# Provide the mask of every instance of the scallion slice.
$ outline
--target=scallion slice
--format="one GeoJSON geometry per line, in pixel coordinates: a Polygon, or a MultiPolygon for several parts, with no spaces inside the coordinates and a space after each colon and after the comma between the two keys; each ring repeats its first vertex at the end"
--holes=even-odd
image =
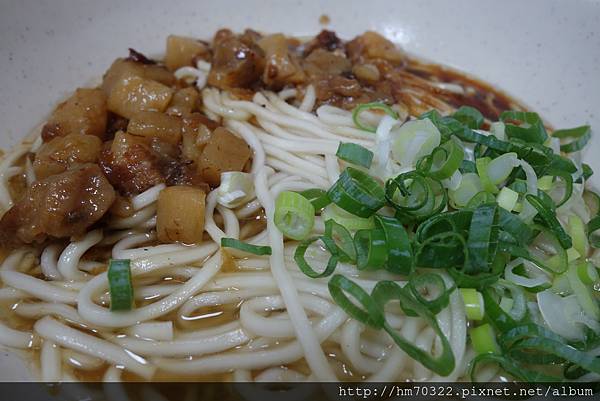
{"type": "Polygon", "coordinates": [[[532,143],[543,144],[548,137],[542,121],[538,114],[533,112],[511,111],[504,111],[500,117],[501,121],[505,123],[505,132],[509,138],[517,138],[532,143]],[[513,124],[512,122],[518,123],[518,125],[513,124]]]}
{"type": "MultiPolygon", "coordinates": [[[[305,258],[305,255],[310,245],[318,240],[324,238],[316,236],[305,240],[300,243],[296,249],[294,255],[294,260],[302,272],[309,277],[314,278],[320,278],[330,276],[334,271],[337,265],[339,258],[338,253],[333,253],[329,259],[326,268],[320,273],[314,270],[308,263],[305,258]]],[[[328,246],[328,250],[332,251],[328,246]]]]}
{"type": "Polygon", "coordinates": [[[333,220],[327,220],[325,223],[325,233],[321,238],[330,253],[338,255],[341,262],[349,262],[356,263],[356,250],[354,245],[354,241],[349,231],[342,225],[337,223],[333,220]]]}
{"type": "Polygon", "coordinates": [[[367,174],[351,167],[347,167],[333,186],[328,190],[328,195],[332,202],[341,208],[354,215],[365,218],[369,217],[376,213],[385,203],[385,194],[383,188],[372,178],[367,174]]]}
{"type": "Polygon", "coordinates": [[[371,166],[374,154],[369,150],[360,145],[353,143],[340,143],[336,153],[337,157],[349,163],[363,167],[369,169],[371,166]]]}
{"type": "Polygon", "coordinates": [[[411,243],[407,233],[404,227],[397,219],[380,215],[375,215],[375,221],[378,227],[385,235],[387,250],[387,256],[386,269],[391,272],[408,276],[412,273],[414,266],[414,262],[411,243]]]}
{"type": "Polygon", "coordinates": [[[283,234],[287,237],[296,240],[301,240],[307,237],[313,229],[315,218],[315,209],[311,202],[301,195],[295,192],[289,191],[283,191],[278,196],[275,202],[274,223],[283,234]]]}
{"type": "Polygon", "coordinates": [[[569,217],[568,222],[570,235],[571,235],[573,246],[580,255],[585,258],[588,254],[589,246],[585,230],[585,225],[580,217],[574,214],[569,217]]]}
{"type": "Polygon", "coordinates": [[[465,306],[466,315],[469,320],[482,320],[484,316],[484,301],[482,295],[476,290],[472,288],[461,288],[460,290],[465,306]]]}
{"type": "Polygon", "coordinates": [[[249,244],[233,238],[221,238],[221,247],[235,249],[252,254],[260,256],[267,255],[271,255],[272,251],[270,246],[262,246],[249,244]]]}
{"type": "Polygon", "coordinates": [[[346,211],[334,204],[330,204],[325,207],[321,213],[322,218],[326,221],[331,220],[351,231],[354,231],[362,229],[370,229],[376,227],[372,216],[367,218],[359,217],[346,211]]]}
{"type": "Polygon", "coordinates": [[[440,341],[441,347],[441,352],[436,356],[429,354],[407,340],[386,322],[384,313],[379,314],[383,319],[383,327],[396,343],[404,352],[427,368],[443,376],[447,376],[454,370],[455,364],[455,360],[453,352],[449,342],[440,327],[434,314],[424,305],[415,299],[409,291],[400,287],[396,282],[384,280],[377,283],[372,293],[372,298],[378,307],[382,312],[388,302],[394,300],[398,300],[404,308],[407,308],[423,319],[434,331],[440,341]]]}
{"type": "Polygon", "coordinates": [[[509,212],[513,211],[519,199],[519,194],[508,187],[503,187],[498,194],[496,198],[498,205],[503,208],[509,212]]]}
{"type": "Polygon", "coordinates": [[[474,327],[469,330],[469,334],[471,339],[472,345],[477,354],[481,354],[490,353],[494,354],[499,352],[498,346],[496,342],[495,335],[494,331],[491,325],[486,323],[480,326],[474,327]]]}
{"type": "Polygon", "coordinates": [[[331,203],[331,201],[328,196],[326,191],[322,189],[314,188],[315,189],[310,189],[299,192],[300,194],[311,202],[315,210],[318,211],[322,209],[331,203]]]}
{"type": "Polygon", "coordinates": [[[109,262],[108,273],[107,273],[109,285],[110,301],[110,311],[127,311],[132,309],[134,300],[133,291],[133,287],[131,278],[130,259],[111,259],[109,262]]]}
{"type": "Polygon", "coordinates": [[[573,246],[571,237],[567,234],[558,220],[554,212],[552,212],[539,196],[528,194],[526,197],[527,201],[535,208],[547,226],[556,236],[561,245],[564,249],[568,249],[573,246]]]}
{"type": "Polygon", "coordinates": [[[330,280],[328,284],[328,288],[333,299],[345,312],[362,323],[377,329],[381,329],[384,325],[384,317],[383,310],[371,296],[361,287],[349,279],[339,274],[335,274],[330,280]],[[360,307],[355,304],[345,293],[350,294],[360,305],[360,307]]]}
{"type": "Polygon", "coordinates": [[[573,139],[570,143],[561,144],[560,148],[562,152],[568,153],[572,153],[580,150],[584,148],[591,138],[591,128],[588,124],[574,128],[557,130],[552,133],[552,136],[561,139],[571,138],[573,139]]]}
{"type": "Polygon", "coordinates": [[[461,106],[457,111],[452,114],[452,117],[459,121],[467,126],[472,129],[479,129],[483,125],[484,119],[483,115],[476,109],[472,107],[468,106],[461,106]]]}
{"type": "Polygon", "coordinates": [[[454,140],[448,140],[443,144],[434,149],[431,154],[424,157],[417,165],[417,170],[420,170],[423,174],[435,179],[440,180],[449,178],[460,168],[464,158],[464,149],[454,140]]]}
{"type": "Polygon", "coordinates": [[[490,269],[490,265],[495,256],[497,241],[498,230],[495,223],[496,219],[497,204],[485,204],[480,206],[474,211],[469,230],[469,236],[467,241],[468,259],[464,269],[464,273],[469,273],[488,272],[490,269]]]}
{"type": "Polygon", "coordinates": [[[407,284],[407,288],[410,290],[415,299],[428,308],[431,313],[437,314],[449,304],[450,294],[454,291],[455,287],[453,287],[448,289],[443,279],[439,274],[433,273],[424,273],[422,274],[415,274],[411,276],[407,284]]]}
{"type": "Polygon", "coordinates": [[[373,270],[381,268],[385,265],[387,258],[387,254],[386,237],[384,231],[379,229],[372,229],[370,230],[361,230],[357,231],[354,237],[354,244],[356,251],[356,257],[357,267],[361,270],[373,270]]]}
{"type": "Polygon", "coordinates": [[[377,128],[365,125],[360,121],[360,115],[363,111],[372,110],[381,110],[393,118],[398,119],[397,113],[391,109],[391,107],[381,102],[373,102],[359,105],[353,110],[352,114],[352,118],[354,123],[359,129],[370,132],[375,133],[377,128]]]}

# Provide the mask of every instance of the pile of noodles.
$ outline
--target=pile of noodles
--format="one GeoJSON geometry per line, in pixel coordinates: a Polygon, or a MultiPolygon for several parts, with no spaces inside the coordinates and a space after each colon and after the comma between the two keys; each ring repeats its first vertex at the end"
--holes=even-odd
{"type": "MultiPolygon", "coordinates": [[[[301,272],[292,258],[297,242],[286,241],[273,222],[274,200],[281,191],[299,191],[312,188],[328,189],[338,178],[341,169],[335,154],[340,141],[357,143],[373,151],[375,135],[356,129],[350,112],[326,105],[315,109],[315,89],[310,85],[303,93],[291,88],[278,93],[259,91],[251,101],[236,100],[226,92],[207,87],[202,90],[203,112],[243,138],[253,150],[252,169],[256,198],[233,211],[218,204],[216,189],[207,195],[205,229],[209,239],[194,247],[175,244],[155,245],[156,203],[162,184],[131,198],[135,213],[127,218],[113,218],[105,228],[92,231],[66,245],[50,244],[40,254],[27,247],[10,253],[0,268],[0,302],[14,305],[12,313],[35,321],[32,330],[18,330],[0,321],[0,344],[33,351],[43,381],[74,381],[84,372],[102,372],[104,381],[122,381],[124,371],[147,380],[163,377],[218,377],[229,372],[236,381],[308,381],[365,380],[369,381],[434,380],[454,381],[463,378],[474,352],[466,346],[467,321],[459,291],[453,292],[448,306],[436,316],[439,324],[451,345],[457,365],[452,373],[442,379],[405,354],[385,332],[373,330],[350,318],[332,300],[325,279],[311,279],[301,272]],[[137,308],[124,312],[111,312],[107,305],[109,300],[106,261],[81,260],[83,254],[95,247],[112,247],[112,258],[130,259],[137,308]],[[223,236],[272,247],[272,256],[246,256],[221,250],[219,244],[223,236]],[[223,314],[217,324],[198,329],[186,329],[195,315],[228,309],[235,313],[223,314]],[[248,233],[241,221],[263,214],[267,217],[267,225],[259,234],[248,233]],[[223,269],[229,259],[233,257],[238,269],[223,269]]],[[[28,152],[35,152],[42,142],[38,136],[7,154],[0,164],[0,206],[6,210],[12,203],[7,181],[16,174],[25,174],[29,184],[36,180],[30,163],[16,164],[28,152]]],[[[405,339],[435,354],[440,346],[434,331],[419,318],[404,316],[399,308],[387,318],[405,339]]],[[[400,279],[386,271],[364,272],[349,264],[338,264],[338,270],[369,292],[380,279],[400,279]]],[[[193,78],[203,87],[205,68],[178,73],[193,78]]],[[[326,251],[310,253],[310,263],[325,265],[329,255],[326,251]]],[[[498,369],[488,368],[479,373],[483,381],[497,379],[498,369]]],[[[314,233],[323,233],[324,223],[317,215],[314,233]]],[[[376,124],[378,115],[365,116],[376,124]]],[[[408,116],[407,110],[399,110],[402,119],[408,116]]],[[[444,277],[450,288],[451,278],[444,277]]]]}

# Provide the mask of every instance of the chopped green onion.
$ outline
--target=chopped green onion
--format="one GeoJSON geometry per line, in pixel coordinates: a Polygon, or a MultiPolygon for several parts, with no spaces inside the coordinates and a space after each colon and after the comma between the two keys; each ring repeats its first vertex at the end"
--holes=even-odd
{"type": "Polygon", "coordinates": [[[337,223],[333,220],[327,220],[325,223],[325,233],[321,238],[330,253],[338,255],[341,262],[351,262],[356,263],[356,250],[354,245],[354,241],[349,231],[342,225],[337,223]]]}
{"type": "Polygon", "coordinates": [[[502,121],[497,121],[490,124],[490,132],[496,137],[501,140],[506,140],[505,125],[502,121]]]}
{"type": "Polygon", "coordinates": [[[519,194],[508,187],[503,187],[500,191],[496,198],[498,205],[506,210],[510,212],[514,210],[519,198],[519,194]]]}
{"type": "Polygon", "coordinates": [[[446,206],[447,198],[447,193],[439,181],[424,176],[416,170],[401,174],[394,178],[387,181],[385,185],[385,197],[390,205],[394,207],[399,215],[411,219],[421,220],[438,213],[446,206]]]}
{"type": "Polygon", "coordinates": [[[235,208],[253,199],[254,195],[254,182],[251,174],[237,171],[230,171],[221,173],[220,187],[217,190],[217,202],[221,205],[228,208],[235,208]]]}
{"type": "Polygon", "coordinates": [[[330,280],[328,284],[328,288],[334,302],[344,310],[349,315],[360,322],[374,328],[379,329],[383,327],[385,319],[382,308],[377,303],[367,292],[354,282],[339,274],[335,274],[330,280]],[[358,306],[347,297],[345,293],[348,293],[359,303],[361,307],[358,306]]]}
{"type": "MultiPolygon", "coordinates": [[[[592,295],[590,288],[580,278],[578,271],[578,267],[575,265],[571,265],[567,273],[568,280],[573,292],[577,298],[579,304],[585,313],[595,320],[600,320],[600,308],[592,295]]],[[[581,262],[586,264],[589,262],[581,262]]]]}
{"type": "Polygon", "coordinates": [[[600,196],[593,191],[588,189],[584,189],[583,199],[590,212],[590,216],[597,216],[600,212],[600,196]]]}
{"type": "Polygon", "coordinates": [[[488,165],[487,174],[491,183],[495,186],[500,184],[508,179],[512,172],[515,167],[519,164],[517,154],[513,152],[509,152],[501,155],[491,160],[488,165]]]}
{"type": "Polygon", "coordinates": [[[127,311],[132,309],[134,300],[133,292],[133,288],[131,276],[130,261],[129,259],[111,259],[109,262],[108,273],[107,273],[109,285],[110,303],[110,311],[127,311]]]}
{"type": "Polygon", "coordinates": [[[408,280],[407,287],[411,292],[415,299],[428,308],[431,313],[437,314],[449,304],[450,298],[449,300],[450,294],[454,291],[455,287],[447,289],[444,280],[439,274],[433,273],[426,273],[418,275],[414,275],[408,280]]]}
{"type": "Polygon", "coordinates": [[[320,273],[314,270],[308,263],[305,258],[305,255],[310,245],[320,239],[324,239],[321,237],[312,237],[301,242],[296,249],[294,255],[294,260],[302,272],[309,277],[314,278],[320,278],[330,276],[334,271],[337,265],[339,258],[338,253],[333,253],[329,259],[326,268],[320,273]]]}
{"type": "Polygon", "coordinates": [[[580,217],[574,214],[570,216],[568,221],[569,225],[569,232],[571,236],[572,240],[573,246],[582,257],[586,257],[588,253],[589,247],[585,230],[586,229],[585,225],[580,217]]]}
{"type": "Polygon", "coordinates": [[[465,273],[469,273],[486,272],[490,270],[490,265],[495,256],[498,230],[495,225],[497,204],[484,204],[474,210],[469,231],[469,236],[467,241],[468,259],[464,269],[465,273]]]}
{"type": "Polygon", "coordinates": [[[600,281],[600,277],[596,268],[592,263],[588,262],[582,262],[577,265],[577,272],[578,276],[582,283],[587,285],[591,285],[600,281]]]}
{"type": "Polygon", "coordinates": [[[543,191],[549,191],[553,186],[554,177],[550,175],[545,175],[547,176],[540,177],[538,180],[538,189],[542,190],[543,191]]]}
{"type": "Polygon", "coordinates": [[[499,305],[505,312],[509,313],[513,307],[514,303],[514,301],[512,298],[508,297],[502,297],[499,305]]]}
{"type": "Polygon", "coordinates": [[[445,376],[449,375],[455,368],[455,359],[452,349],[448,340],[439,326],[435,315],[424,305],[417,301],[409,291],[400,287],[396,282],[384,280],[377,283],[372,293],[372,298],[378,307],[379,310],[383,311],[386,304],[392,300],[398,300],[406,308],[407,308],[423,319],[433,329],[441,343],[441,352],[435,357],[421,349],[407,340],[388,324],[383,313],[378,316],[383,317],[383,327],[401,349],[412,358],[419,362],[425,367],[440,375],[445,376]]]}
{"type": "Polygon", "coordinates": [[[496,198],[492,193],[484,191],[482,191],[474,195],[469,201],[466,206],[466,208],[470,209],[474,209],[478,207],[483,204],[491,203],[496,202],[496,198]]]}
{"type": "Polygon", "coordinates": [[[500,338],[500,343],[507,348],[507,356],[517,359],[521,359],[525,362],[530,362],[535,361],[534,356],[541,363],[552,363],[558,361],[569,361],[589,371],[596,373],[600,373],[600,359],[591,354],[579,350],[570,345],[566,344],[564,338],[555,334],[549,330],[537,325],[529,324],[515,327],[502,334],[500,338]]]}
{"type": "MultiPolygon", "coordinates": [[[[520,321],[524,319],[528,311],[526,294],[522,287],[504,279],[500,279],[492,286],[501,296],[501,300],[500,305],[493,305],[492,309],[500,307],[506,313],[508,317],[516,321],[520,321]],[[510,294],[510,298],[506,298],[504,295],[507,290],[510,294]],[[504,307],[502,307],[502,299],[509,299],[504,302],[504,307]],[[510,302],[510,307],[507,306],[510,302]]],[[[486,311],[488,309],[486,303],[486,311]]],[[[486,302],[484,296],[484,302],[486,302]]]]}
{"type": "Polygon", "coordinates": [[[561,178],[563,181],[565,186],[563,198],[557,203],[556,202],[556,207],[560,207],[568,201],[572,195],[573,191],[573,178],[570,173],[554,169],[549,169],[547,172],[555,177],[561,178]]]}
{"type": "Polygon", "coordinates": [[[484,119],[483,115],[476,109],[472,107],[468,106],[461,106],[457,111],[452,114],[452,117],[459,121],[467,126],[472,129],[479,129],[483,125],[484,119]]]}
{"type": "Polygon", "coordinates": [[[417,169],[421,170],[423,174],[435,179],[440,180],[449,178],[459,169],[464,158],[464,149],[454,140],[448,140],[443,144],[434,149],[431,154],[424,157],[417,165],[417,169]]]}
{"type": "Polygon", "coordinates": [[[313,188],[315,189],[310,189],[299,192],[300,194],[311,202],[315,210],[318,211],[322,209],[331,203],[331,201],[327,195],[327,191],[321,189],[313,188]]]}
{"type": "Polygon", "coordinates": [[[556,236],[561,245],[564,249],[568,249],[573,246],[571,237],[566,233],[556,216],[546,205],[539,196],[528,194],[526,197],[527,201],[535,208],[546,225],[556,236]]]}
{"type": "Polygon", "coordinates": [[[465,305],[466,315],[469,320],[482,320],[484,316],[484,301],[482,295],[476,290],[472,288],[461,288],[460,291],[465,305]]]}
{"type": "Polygon", "coordinates": [[[567,253],[567,258],[569,263],[578,259],[582,256],[581,255],[575,248],[569,248],[566,253],[567,253]]]}
{"type": "Polygon", "coordinates": [[[408,121],[392,132],[392,154],[395,160],[402,165],[407,167],[416,165],[416,161],[427,155],[430,155],[434,149],[440,145],[441,139],[440,131],[436,127],[428,118],[421,120],[414,120],[408,121]]]}
{"type": "Polygon", "coordinates": [[[374,229],[370,230],[361,230],[357,231],[354,237],[354,244],[356,251],[356,263],[359,270],[373,270],[381,268],[385,265],[387,258],[387,249],[384,230],[374,229]]]}
{"type": "Polygon", "coordinates": [[[389,106],[384,103],[380,102],[373,102],[359,105],[353,110],[352,114],[352,118],[354,123],[359,129],[370,132],[374,133],[376,131],[376,127],[372,127],[364,125],[360,120],[360,115],[363,111],[372,110],[381,110],[390,116],[395,119],[399,118],[396,112],[392,110],[389,106]]]}
{"type": "Polygon", "coordinates": [[[517,111],[505,111],[500,115],[500,120],[505,123],[505,132],[509,138],[517,138],[526,142],[542,144],[547,140],[548,136],[542,121],[537,113],[517,111]],[[520,125],[516,125],[508,122],[516,122],[520,125]]]}
{"type": "Polygon", "coordinates": [[[498,188],[494,185],[490,179],[488,172],[488,168],[491,161],[491,159],[487,157],[483,157],[476,160],[476,164],[477,172],[480,178],[483,190],[494,194],[498,192],[498,188]]]}
{"type": "Polygon", "coordinates": [[[260,256],[267,255],[271,255],[272,251],[270,246],[261,246],[249,244],[233,238],[221,238],[221,247],[227,248],[231,248],[235,249],[252,254],[260,256]]]}
{"type": "Polygon", "coordinates": [[[511,376],[521,381],[533,383],[544,382],[558,382],[562,379],[558,377],[548,375],[535,370],[528,369],[511,359],[494,353],[484,353],[476,356],[470,363],[469,376],[472,381],[476,381],[476,376],[475,376],[478,365],[492,362],[496,363],[511,376]]]}
{"type": "Polygon", "coordinates": [[[583,126],[575,127],[576,128],[558,130],[553,132],[552,136],[562,139],[569,138],[573,138],[573,141],[565,144],[561,144],[560,148],[562,152],[568,153],[572,153],[580,150],[584,148],[591,138],[591,128],[588,124],[583,126]]]}
{"type": "Polygon", "coordinates": [[[449,190],[448,195],[450,199],[454,204],[458,208],[465,207],[468,203],[475,195],[483,190],[483,187],[480,179],[478,175],[474,173],[464,173],[461,182],[459,186],[456,190],[449,190]]]}
{"type": "Polygon", "coordinates": [[[600,227],[600,216],[596,216],[590,220],[587,225],[587,233],[589,242],[592,247],[596,248],[600,248],[600,235],[596,232],[600,227]]]}
{"type": "Polygon", "coordinates": [[[353,143],[340,143],[336,153],[337,157],[349,163],[357,165],[369,169],[371,165],[374,153],[360,145],[353,143]]]}
{"type": "Polygon", "coordinates": [[[499,349],[495,339],[494,331],[491,325],[487,323],[480,326],[471,328],[469,332],[473,348],[477,354],[493,353],[498,353],[499,349]]]}
{"type": "Polygon", "coordinates": [[[375,221],[378,227],[385,235],[385,239],[387,247],[387,256],[386,269],[391,272],[404,275],[408,275],[412,273],[414,266],[411,243],[406,231],[400,222],[396,219],[379,215],[375,215],[375,221]]]}
{"type": "Polygon", "coordinates": [[[350,213],[360,217],[366,218],[371,216],[377,212],[385,203],[385,194],[383,188],[372,178],[368,174],[348,166],[328,192],[329,197],[333,203],[350,213]]]}
{"type": "Polygon", "coordinates": [[[364,229],[371,229],[375,227],[373,216],[366,218],[356,216],[342,209],[333,203],[324,208],[321,214],[324,221],[332,220],[344,227],[348,230],[353,231],[364,229]]]}
{"type": "Polygon", "coordinates": [[[278,196],[275,202],[274,223],[283,234],[287,237],[296,240],[301,240],[307,237],[313,229],[315,218],[315,209],[311,202],[301,195],[295,192],[289,191],[283,191],[278,196]]]}

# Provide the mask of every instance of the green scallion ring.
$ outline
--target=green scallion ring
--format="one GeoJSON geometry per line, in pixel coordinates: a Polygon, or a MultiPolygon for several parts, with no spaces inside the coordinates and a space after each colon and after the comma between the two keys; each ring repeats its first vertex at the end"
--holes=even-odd
{"type": "Polygon", "coordinates": [[[352,118],[354,123],[359,129],[370,132],[375,133],[376,131],[376,127],[365,126],[360,120],[360,113],[367,110],[381,110],[390,116],[395,119],[399,118],[396,112],[393,111],[389,106],[384,103],[380,102],[373,102],[359,105],[353,110],[352,114],[352,118]]]}
{"type": "Polygon", "coordinates": [[[385,266],[387,259],[387,252],[386,239],[384,231],[379,229],[372,229],[370,230],[360,230],[355,233],[354,240],[354,244],[356,251],[356,261],[358,269],[363,270],[374,270],[382,268],[385,266]]]}
{"type": "Polygon", "coordinates": [[[390,272],[407,276],[413,272],[414,266],[414,262],[411,243],[407,233],[400,221],[394,218],[380,215],[375,215],[375,221],[378,228],[384,232],[386,240],[387,250],[387,261],[385,267],[390,272]]]}
{"type": "Polygon", "coordinates": [[[296,240],[301,240],[307,237],[311,232],[313,228],[315,219],[315,209],[310,201],[300,194],[290,191],[283,191],[278,196],[275,202],[274,223],[283,234],[287,237],[296,240]]]}
{"type": "Polygon", "coordinates": [[[107,275],[109,284],[110,304],[110,311],[127,311],[132,309],[134,301],[133,288],[131,276],[130,259],[110,259],[107,275]]]}
{"type": "Polygon", "coordinates": [[[337,265],[339,258],[337,254],[332,254],[328,261],[326,268],[320,273],[314,270],[308,263],[305,258],[305,255],[310,245],[320,239],[322,237],[311,237],[301,242],[296,249],[294,255],[294,260],[302,272],[309,277],[314,278],[318,278],[327,277],[331,275],[334,271],[337,265]]]}
{"type": "Polygon", "coordinates": [[[337,274],[329,280],[328,287],[331,295],[334,301],[339,306],[349,315],[360,322],[376,329],[380,329],[383,327],[384,319],[383,311],[366,291],[361,287],[352,281],[341,275],[337,274]],[[356,306],[345,294],[347,291],[363,308],[356,306]]]}
{"type": "Polygon", "coordinates": [[[336,154],[338,158],[347,162],[353,164],[369,169],[371,166],[374,154],[369,150],[360,145],[353,143],[345,143],[341,142],[338,147],[336,154]]]}
{"type": "Polygon", "coordinates": [[[348,212],[357,216],[367,218],[376,213],[385,203],[385,194],[383,188],[372,178],[368,174],[348,166],[342,173],[337,181],[328,191],[328,195],[332,202],[348,212]]]}

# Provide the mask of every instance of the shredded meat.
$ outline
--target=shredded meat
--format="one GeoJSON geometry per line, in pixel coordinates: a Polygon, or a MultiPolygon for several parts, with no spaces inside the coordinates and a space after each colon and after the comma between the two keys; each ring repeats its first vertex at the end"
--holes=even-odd
{"type": "Polygon", "coordinates": [[[88,228],[100,220],[109,209],[115,199],[115,191],[96,164],[85,164],[60,174],[54,175],[34,183],[27,191],[26,195],[4,214],[0,222],[0,243],[7,245],[17,245],[21,243],[39,243],[44,241],[47,237],[62,238],[84,234],[88,228]]]}

